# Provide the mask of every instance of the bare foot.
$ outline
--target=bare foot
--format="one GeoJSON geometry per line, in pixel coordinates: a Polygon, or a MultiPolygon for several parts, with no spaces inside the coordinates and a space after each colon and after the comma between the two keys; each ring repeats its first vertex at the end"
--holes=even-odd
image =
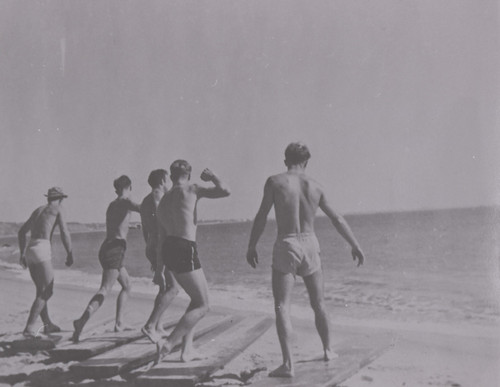
{"type": "Polygon", "coordinates": [[[324,352],[324,361],[327,361],[335,359],[339,357],[339,355],[338,354],[334,352],[329,349],[326,349],[324,352]]]}
{"type": "Polygon", "coordinates": [[[154,365],[158,364],[164,356],[171,352],[172,348],[169,343],[168,340],[161,338],[156,343],[156,357],[154,363],[154,365]]]}
{"type": "Polygon", "coordinates": [[[50,324],[45,326],[44,329],[44,333],[47,334],[59,332],[61,332],[61,328],[58,326],[52,323],[50,324]]]}
{"type": "Polygon", "coordinates": [[[82,331],[83,327],[83,325],[80,320],[80,319],[73,321],[74,331],[73,335],[72,336],[72,340],[74,343],[78,343],[80,340],[80,335],[82,331]]]}
{"type": "Polygon", "coordinates": [[[120,332],[133,330],[134,329],[130,326],[123,324],[115,324],[114,328],[114,332],[120,332]]]}
{"type": "Polygon", "coordinates": [[[35,338],[37,337],[37,333],[34,331],[30,329],[26,328],[22,333],[24,337],[29,338],[35,338]]]}
{"type": "Polygon", "coordinates": [[[270,372],[268,376],[271,377],[285,377],[290,378],[294,376],[294,372],[293,368],[291,368],[284,364],[281,365],[281,366],[270,372]]]}
{"type": "Polygon", "coordinates": [[[162,338],[162,336],[158,334],[158,333],[155,329],[154,331],[149,329],[145,326],[141,328],[141,332],[146,336],[147,336],[150,341],[155,344],[162,338]]]}
{"type": "Polygon", "coordinates": [[[206,359],[207,357],[193,349],[191,349],[187,351],[183,351],[180,358],[182,362],[189,362],[193,361],[206,359]]]}

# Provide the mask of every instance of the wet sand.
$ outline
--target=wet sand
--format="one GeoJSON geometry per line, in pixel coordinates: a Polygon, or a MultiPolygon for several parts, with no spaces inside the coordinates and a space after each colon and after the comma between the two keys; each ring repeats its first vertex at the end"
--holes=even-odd
{"type": "MultiPolygon", "coordinates": [[[[376,334],[390,333],[394,338],[394,344],[372,363],[339,385],[346,387],[370,386],[374,387],[401,386],[500,386],[500,326],[495,322],[431,321],[412,321],[399,315],[394,318],[370,318],[362,313],[338,313],[331,312],[334,344],[350,335],[367,333],[376,334]]],[[[272,328],[258,340],[203,385],[217,386],[255,383],[266,379],[268,372],[280,364],[281,356],[276,331],[272,328]]],[[[4,268],[0,276],[0,308],[3,312],[0,318],[1,334],[9,334],[19,332],[23,329],[34,294],[34,288],[25,271],[4,268]]],[[[47,355],[42,353],[2,357],[0,364],[0,383],[20,385],[33,385],[33,381],[48,385],[67,370],[68,364],[55,363],[46,365],[47,355]]],[[[54,296],[50,303],[50,312],[53,320],[66,330],[70,330],[72,320],[79,316],[93,293],[91,289],[67,284],[62,275],[56,283],[54,296]]],[[[312,312],[307,307],[294,305],[292,312],[295,331],[294,352],[297,362],[321,356],[321,345],[314,327],[312,312]]],[[[224,309],[230,306],[239,310],[269,314],[273,311],[271,298],[260,298],[254,288],[245,292],[220,285],[211,290],[211,302],[214,308],[224,309]]],[[[152,306],[155,289],[152,284],[144,284],[131,297],[127,314],[129,322],[139,327],[149,314],[152,306]]],[[[105,303],[92,319],[95,321],[114,317],[116,292],[105,303]]],[[[187,304],[187,297],[182,292],[169,310],[167,318],[179,316],[187,304]]],[[[130,381],[115,376],[113,383],[117,385],[132,385],[130,381]]],[[[89,385],[110,385],[102,381],[96,384],[89,380],[89,385]]]]}

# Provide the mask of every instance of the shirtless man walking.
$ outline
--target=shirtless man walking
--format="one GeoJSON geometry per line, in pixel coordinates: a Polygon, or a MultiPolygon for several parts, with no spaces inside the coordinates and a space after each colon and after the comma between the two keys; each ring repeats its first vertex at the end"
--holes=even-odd
{"type": "Polygon", "coordinates": [[[268,375],[272,377],[294,377],[294,367],[291,350],[292,330],[289,312],[293,285],[296,275],[303,277],[315,315],[315,323],[323,345],[325,361],[337,356],[331,350],[330,344],[329,321],[323,298],[323,277],[321,265],[319,244],[314,232],[314,218],[318,207],[327,215],[338,232],[351,245],[353,260],[358,260],[358,266],[363,264],[365,257],[351,230],[343,217],[332,209],[320,185],[304,173],[310,156],[308,148],[303,143],[290,143],[285,152],[285,163],[287,172],[269,177],[265,183],[263,199],[255,219],[251,233],[247,255],[247,262],[255,268],[258,262],[256,247],[258,241],[264,230],[269,211],[274,204],[278,231],[278,235],[273,249],[272,270],[272,286],[275,303],[276,323],[283,359],[283,364],[268,375]]]}
{"type": "Polygon", "coordinates": [[[24,268],[28,267],[36,289],[36,297],[31,308],[26,326],[23,335],[30,337],[34,337],[38,334],[35,324],[39,315],[44,325],[44,333],[60,332],[60,328],[51,321],[49,317],[47,303],[53,293],[54,276],[52,264],[51,239],[56,226],[60,229],[61,240],[67,252],[66,265],[71,266],[73,262],[71,239],[66,225],[64,211],[62,205],[62,200],[67,197],[59,187],[54,187],[49,189],[46,195],[48,203],[36,209],[31,215],[27,222],[22,225],[18,233],[20,253],[20,263],[24,268]],[[30,243],[26,245],[27,232],[31,232],[30,243]]]}
{"type": "MultiPolygon", "coordinates": [[[[157,208],[162,197],[168,189],[167,181],[168,173],[165,169],[152,170],[148,178],[148,182],[153,191],[143,199],[140,210],[143,234],[146,244],[146,256],[150,263],[152,271],[156,271],[157,259],[158,235],[158,223],[156,215],[157,208]]],[[[165,288],[160,288],[155,301],[155,306],[158,305],[142,330],[148,337],[156,335],[165,336],[166,332],[163,329],[161,322],[161,317],[178,292],[174,277],[170,271],[165,271],[165,288]],[[159,313],[159,317],[155,316],[159,313]]]]}
{"type": "MultiPolygon", "coordinates": [[[[159,229],[159,238],[158,259],[155,274],[155,282],[160,284],[161,289],[165,288],[165,277],[170,270],[177,281],[190,297],[191,301],[186,311],[173,331],[166,339],[150,335],[150,339],[157,344],[157,362],[162,354],[166,354],[172,351],[174,347],[182,342],[181,361],[189,361],[198,358],[193,349],[193,331],[196,324],[208,311],[208,292],[206,279],[198,257],[196,241],[197,219],[197,203],[202,198],[220,198],[230,196],[229,190],[211,170],[205,169],[200,176],[203,181],[211,181],[215,186],[207,188],[190,183],[191,167],[186,160],[176,160],[170,167],[171,179],[174,185],[163,197],[157,209],[157,214],[159,229]]],[[[156,311],[161,310],[160,303],[156,303],[152,315],[159,316],[156,311]]],[[[151,325],[155,324],[154,318],[151,325]]]]}
{"type": "Polygon", "coordinates": [[[97,311],[104,301],[105,297],[111,290],[117,279],[122,288],[117,299],[116,318],[114,330],[117,332],[124,330],[123,317],[123,309],[130,292],[129,276],[127,271],[123,264],[124,257],[126,249],[126,239],[129,227],[129,222],[131,211],[140,212],[140,205],[135,203],[130,199],[131,191],[131,181],[127,176],[123,175],[114,180],[114,187],[118,196],[114,201],[109,204],[106,214],[106,238],[102,244],[99,251],[99,259],[103,270],[101,286],[98,292],[93,296],[81,317],[73,322],[75,330],[72,338],[74,342],[78,342],[81,333],[85,325],[93,314],[97,311]]]}

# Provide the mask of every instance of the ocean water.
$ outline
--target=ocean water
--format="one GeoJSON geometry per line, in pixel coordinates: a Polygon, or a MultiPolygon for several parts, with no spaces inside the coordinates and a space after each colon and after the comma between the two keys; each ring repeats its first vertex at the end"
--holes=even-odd
{"type": "MultiPolygon", "coordinates": [[[[500,286],[498,236],[500,221],[499,211],[493,208],[479,208],[354,215],[346,217],[368,258],[364,266],[357,268],[350,255],[350,248],[337,233],[327,218],[319,217],[316,221],[316,232],[320,242],[327,303],[334,313],[345,314],[355,317],[369,316],[439,321],[457,320],[490,323],[500,321],[500,286]]],[[[251,222],[204,225],[198,227],[199,254],[210,288],[241,293],[250,292],[258,297],[272,298],[270,286],[272,248],[276,234],[275,221],[269,221],[258,246],[260,260],[256,270],[246,263],[245,255],[251,226],[251,222]]],[[[75,262],[71,269],[90,274],[100,274],[102,270],[96,255],[105,234],[103,232],[72,234],[75,262]]],[[[144,255],[144,244],[140,230],[131,229],[129,233],[125,265],[132,277],[152,278],[150,266],[144,255]]],[[[54,267],[64,269],[65,253],[58,236],[54,240],[54,267]]],[[[307,292],[299,279],[293,293],[295,302],[304,305],[308,303],[307,292]]],[[[1,243],[15,245],[16,238],[3,238],[1,243]]],[[[14,264],[19,257],[12,255],[2,259],[14,264]]]]}

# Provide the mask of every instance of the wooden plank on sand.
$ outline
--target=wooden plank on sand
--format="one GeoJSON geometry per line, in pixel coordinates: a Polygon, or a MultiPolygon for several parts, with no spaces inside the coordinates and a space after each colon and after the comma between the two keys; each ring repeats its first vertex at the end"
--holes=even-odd
{"type": "MultiPolygon", "coordinates": [[[[124,373],[147,364],[156,359],[156,346],[150,342],[148,338],[142,338],[86,360],[70,367],[70,370],[77,376],[87,378],[97,379],[111,377],[121,373],[124,373]]],[[[211,336],[213,331],[218,331],[221,329],[225,329],[240,318],[234,316],[218,315],[210,315],[201,320],[197,327],[197,331],[194,338],[195,342],[202,337],[209,335],[211,336]]]]}
{"type": "Polygon", "coordinates": [[[298,361],[295,366],[295,376],[292,378],[273,378],[266,376],[252,384],[252,387],[301,387],[306,386],[329,387],[335,386],[349,378],[355,374],[361,369],[376,359],[391,346],[393,339],[391,335],[387,334],[377,334],[377,335],[358,337],[343,341],[332,349],[339,355],[339,357],[326,362],[322,359],[318,359],[305,361],[298,361]]]}
{"type": "Polygon", "coordinates": [[[198,349],[205,358],[201,360],[184,363],[174,360],[171,356],[167,356],[163,361],[156,366],[140,376],[136,380],[136,385],[143,387],[154,387],[158,386],[167,387],[193,387],[202,379],[222,367],[241,353],[251,344],[267,331],[274,321],[272,318],[260,316],[253,316],[246,318],[237,324],[235,324],[213,340],[209,341],[199,342],[198,349]]]}
{"type": "MultiPolygon", "coordinates": [[[[67,342],[72,338],[73,331],[62,331],[60,332],[53,333],[46,335],[42,333],[34,337],[26,337],[21,334],[7,334],[2,337],[2,341],[0,341],[0,347],[4,348],[11,353],[40,351],[51,350],[55,348],[59,344],[67,342]]],[[[106,319],[100,321],[92,326],[91,330],[106,324],[113,319],[106,319]]]]}
{"type": "Polygon", "coordinates": [[[0,346],[1,346],[14,353],[21,352],[27,352],[47,350],[53,349],[59,342],[67,340],[72,336],[72,332],[68,331],[60,331],[62,332],[53,333],[48,335],[42,334],[35,337],[26,337],[21,334],[10,335],[0,342],[0,346]]]}
{"type": "MultiPolygon", "coordinates": [[[[77,343],[67,343],[50,351],[50,356],[55,359],[61,361],[71,361],[76,360],[81,361],[100,354],[115,348],[140,339],[144,337],[144,334],[139,329],[130,330],[119,332],[106,332],[101,335],[96,335],[85,339],[77,343]]],[[[169,329],[173,327],[177,321],[171,321],[164,324],[164,329],[169,329]]]]}

